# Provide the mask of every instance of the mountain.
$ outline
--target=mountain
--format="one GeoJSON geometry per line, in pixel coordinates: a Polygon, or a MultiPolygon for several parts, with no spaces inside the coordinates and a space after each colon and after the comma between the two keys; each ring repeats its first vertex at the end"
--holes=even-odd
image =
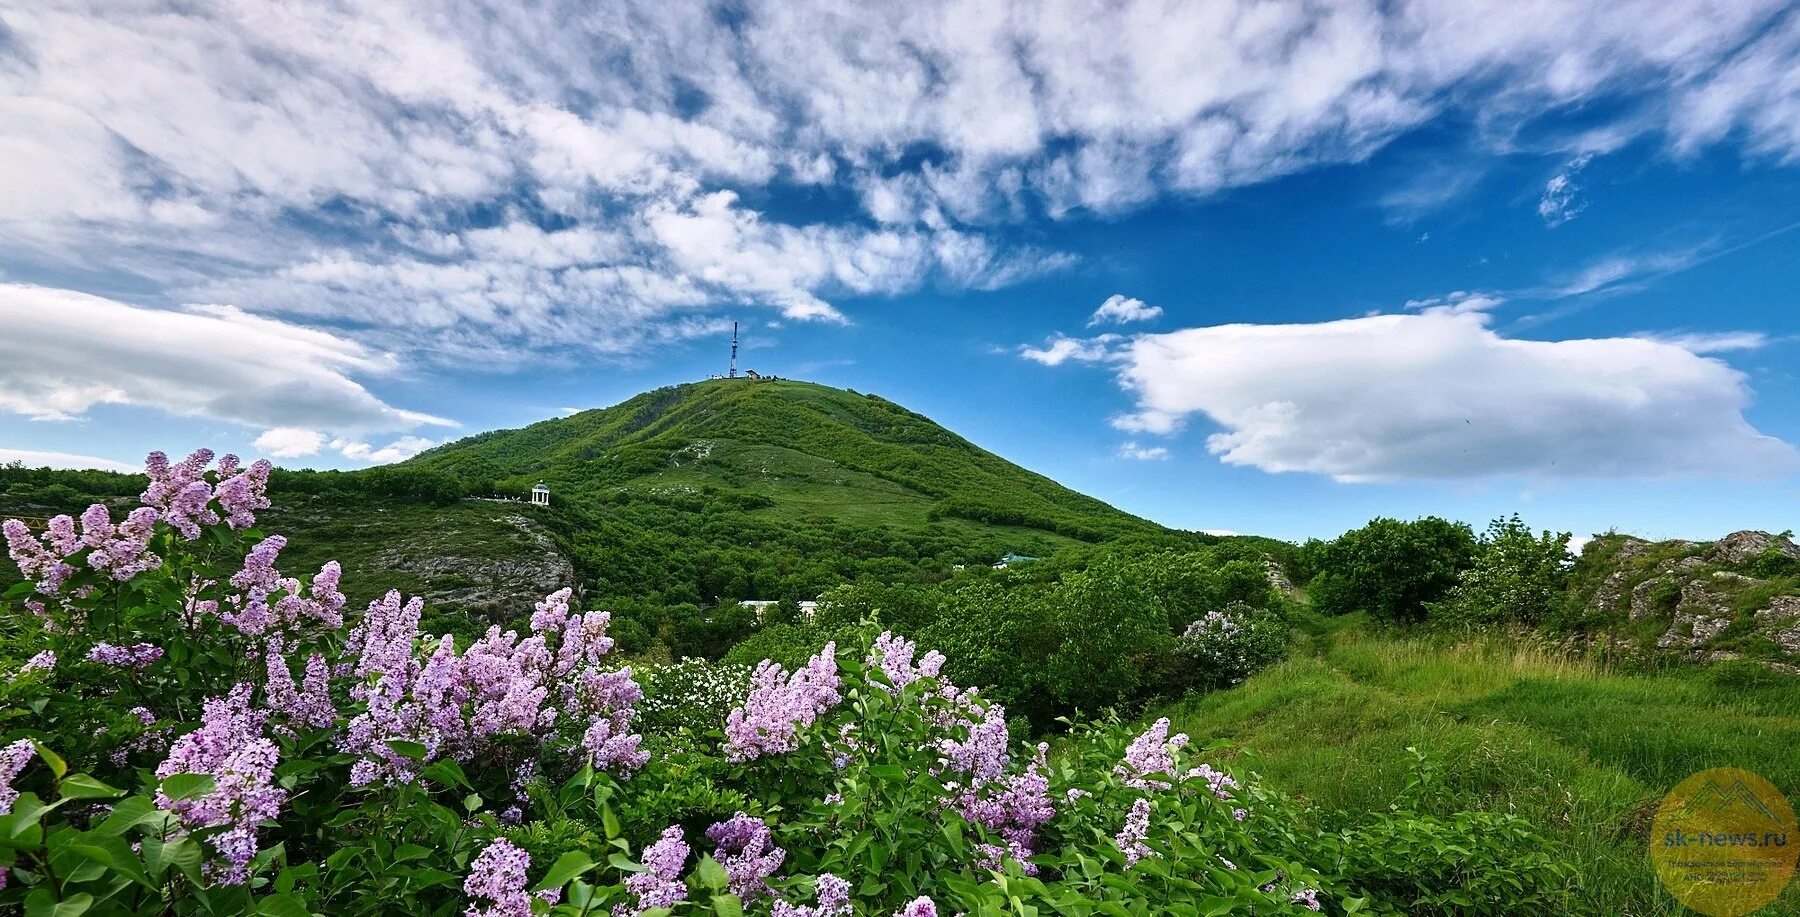
{"type": "MultiPolygon", "coordinates": [[[[333,558],[343,562],[345,591],[359,603],[391,587],[424,595],[441,614],[484,620],[515,614],[552,587],[573,582],[595,603],[644,607],[703,606],[743,599],[810,599],[832,586],[867,576],[887,581],[942,579],[957,565],[989,564],[1010,553],[1038,557],[1120,538],[1209,543],[1211,536],[1172,532],[1006,461],[915,412],[876,396],[796,381],[733,379],[664,387],[610,407],[451,442],[398,465],[348,472],[277,471],[270,484],[276,508],[263,516],[263,528],[290,536],[283,569],[304,573],[333,558]],[[550,508],[482,498],[523,496],[541,479],[552,489],[550,508]]],[[[37,521],[102,500],[126,510],[144,483],[137,475],[0,468],[0,513],[37,521]]],[[[0,572],[1,586],[17,571],[0,572]]]]}
{"type": "Polygon", "coordinates": [[[423,453],[408,463],[515,490],[543,479],[559,499],[594,506],[633,496],[680,495],[714,489],[769,517],[793,521],[837,519],[876,525],[920,526],[939,519],[965,519],[1091,542],[1123,534],[1160,532],[1161,528],[1004,460],[920,415],[879,397],[800,381],[721,379],[661,388],[615,405],[525,427],[476,435],[423,453]]]}

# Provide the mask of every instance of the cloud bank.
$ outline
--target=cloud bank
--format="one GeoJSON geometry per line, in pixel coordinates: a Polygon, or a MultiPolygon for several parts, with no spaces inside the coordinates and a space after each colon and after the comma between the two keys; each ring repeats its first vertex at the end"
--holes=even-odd
{"type": "Polygon", "coordinates": [[[0,410],[43,421],[72,420],[98,405],[136,405],[186,417],[203,417],[265,429],[255,445],[275,457],[315,454],[324,441],[323,429],[341,434],[391,433],[452,424],[449,420],[389,405],[355,378],[391,374],[397,366],[394,358],[333,334],[243,312],[228,306],[191,305],[179,311],[147,309],[91,295],[20,284],[0,284],[0,379],[0,410]]]}
{"type": "MultiPolygon", "coordinates": [[[[1070,256],[1007,240],[1006,225],[1034,219],[1123,212],[1172,196],[1202,195],[1370,154],[1395,137],[1450,112],[1462,113],[1498,138],[1545,112],[1572,111],[1602,98],[1621,113],[1608,129],[1618,138],[1650,133],[1682,156],[1729,138],[1774,161],[1800,157],[1800,22],[1780,0],[1545,0],[1541,3],[1234,0],[1185,7],[1150,0],[974,3],[963,0],[849,6],[819,0],[608,3],[489,4],[472,0],[248,0],[227,4],[74,1],[9,8],[0,55],[0,256],[41,276],[70,270],[188,302],[231,303],[246,312],[341,327],[379,348],[446,362],[505,362],[554,347],[623,355],[716,331],[719,309],[765,308],[792,320],[845,321],[844,301],[920,290],[997,288],[1068,269],[1070,256]],[[782,208],[783,199],[816,197],[842,206],[782,208]]],[[[1574,205],[1550,194],[1555,215],[1574,205]]]]}
{"type": "Polygon", "coordinates": [[[1108,361],[1137,402],[1135,410],[1114,419],[1115,427],[1137,433],[1172,434],[1197,415],[1221,429],[1206,438],[1207,449],[1224,462],[1274,472],[1306,472],[1349,482],[1431,479],[1448,480],[1514,475],[1553,478],[1639,478],[1693,475],[1764,476],[1800,471],[1800,449],[1755,430],[1742,416],[1752,397],[1744,376],[1727,364],[1700,354],[1760,345],[1747,335],[1695,335],[1666,339],[1641,337],[1543,341],[1508,338],[1492,330],[1488,313],[1458,305],[1310,324],[1215,326],[1139,336],[1106,344],[1064,338],[1041,351],[1108,361]]]}

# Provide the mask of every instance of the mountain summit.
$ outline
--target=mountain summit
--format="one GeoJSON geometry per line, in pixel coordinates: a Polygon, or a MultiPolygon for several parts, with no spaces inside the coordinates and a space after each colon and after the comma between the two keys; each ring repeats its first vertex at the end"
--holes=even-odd
{"type": "Polygon", "coordinates": [[[1096,541],[1121,534],[1159,532],[1162,528],[1071,490],[982,449],[923,416],[880,397],[809,383],[784,380],[717,379],[656,389],[616,405],[515,429],[483,433],[422,453],[409,463],[514,491],[544,480],[559,503],[593,507],[630,498],[712,494],[771,519],[799,522],[826,519],[874,525],[916,526],[953,519],[1020,528],[1068,539],[1096,541]]]}

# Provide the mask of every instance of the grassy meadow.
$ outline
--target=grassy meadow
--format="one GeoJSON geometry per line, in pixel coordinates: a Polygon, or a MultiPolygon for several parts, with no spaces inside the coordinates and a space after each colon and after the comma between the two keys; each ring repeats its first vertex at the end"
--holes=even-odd
{"type": "MultiPolygon", "coordinates": [[[[1422,812],[1448,812],[1474,807],[1522,815],[1549,835],[1578,870],[1577,905],[1608,916],[1692,914],[1662,891],[1645,855],[1649,825],[1661,796],[1694,771],[1728,765],[1757,771],[1793,798],[1800,798],[1800,680],[1734,667],[1652,674],[1619,673],[1593,661],[1571,659],[1554,647],[1492,635],[1466,642],[1376,633],[1353,617],[1305,634],[1292,657],[1229,690],[1189,698],[1162,711],[1200,744],[1222,740],[1275,786],[1330,811],[1386,812],[1401,799],[1420,768],[1408,747],[1424,752],[1436,786],[1415,803],[1422,812]]],[[[1763,914],[1800,914],[1799,883],[1763,914]]]]}

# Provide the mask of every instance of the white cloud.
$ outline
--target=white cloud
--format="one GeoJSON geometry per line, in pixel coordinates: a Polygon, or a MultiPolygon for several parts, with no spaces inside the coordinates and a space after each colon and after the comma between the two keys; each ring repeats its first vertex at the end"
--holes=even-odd
{"type": "Polygon", "coordinates": [[[1586,202],[1579,198],[1580,186],[1576,182],[1577,175],[1592,160],[1592,154],[1583,154],[1570,161],[1547,181],[1537,205],[1537,213],[1545,222],[1547,226],[1554,227],[1573,219],[1587,207],[1586,202]]]}
{"type": "Polygon", "coordinates": [[[379,464],[398,462],[409,458],[440,443],[416,436],[403,436],[378,449],[365,442],[334,438],[329,445],[348,459],[379,464]]]}
{"type": "Polygon", "coordinates": [[[1137,441],[1126,441],[1120,445],[1117,455],[1121,458],[1138,461],[1156,461],[1169,459],[1170,455],[1168,448],[1161,446],[1141,446],[1137,441]]]}
{"type": "Polygon", "coordinates": [[[1343,481],[1476,478],[1501,475],[1626,478],[1683,475],[1768,475],[1800,470],[1800,449],[1755,430],[1742,416],[1751,395],[1741,372],[1673,343],[1639,338],[1539,341],[1506,338],[1493,331],[1485,313],[1439,308],[1416,314],[1391,314],[1304,325],[1226,325],[1135,337],[1119,351],[1119,381],[1137,398],[1137,411],[1115,420],[1115,426],[1138,432],[1169,433],[1197,414],[1223,429],[1207,438],[1207,448],[1228,464],[1321,474],[1343,481]]]}
{"type": "Polygon", "coordinates": [[[1121,335],[1108,333],[1087,339],[1073,338],[1059,334],[1055,335],[1041,348],[1023,345],[1017,349],[1021,357],[1048,366],[1057,366],[1070,360],[1078,362],[1100,362],[1111,358],[1113,346],[1124,339],[1121,335]]]}
{"type": "Polygon", "coordinates": [[[1770,337],[1762,332],[1744,331],[1710,333],[1698,332],[1671,334],[1646,334],[1641,337],[1670,344],[1697,354],[1720,353],[1761,349],[1771,343],[1770,337]]]}
{"type": "Polygon", "coordinates": [[[39,420],[75,417],[100,404],[137,405],[184,417],[203,417],[267,429],[268,444],[294,448],[305,430],[323,429],[347,433],[405,431],[428,425],[450,425],[448,420],[386,404],[353,377],[389,374],[398,367],[394,358],[334,334],[243,313],[229,306],[191,305],[179,311],[148,309],[77,292],[17,284],[0,284],[0,370],[0,409],[39,420]]]}
{"type": "Polygon", "coordinates": [[[18,462],[27,468],[92,469],[136,473],[143,471],[143,465],[123,462],[99,457],[61,452],[0,448],[0,464],[18,462]]]}
{"type": "Polygon", "coordinates": [[[598,17],[554,7],[455,0],[247,0],[226,4],[72,0],[8,9],[0,103],[0,258],[46,272],[77,264],[177,299],[231,302],[250,312],[357,326],[360,338],[453,361],[571,347],[626,354],[711,331],[717,310],[753,306],[806,321],[845,319],[843,300],[943,286],[992,289],[1069,267],[1070,256],[1003,245],[981,227],[1047,215],[1119,213],[1173,195],[1200,195],[1371,154],[1391,139],[1454,109],[1498,139],[1542,113],[1605,98],[1632,114],[1594,127],[1579,149],[1615,147],[1644,132],[1666,136],[1680,153],[1741,136],[1755,154],[1786,162],[1800,154],[1800,92],[1790,77],[1800,53],[1800,23],[1781,0],[1545,0],[1541,3],[1228,0],[1199,7],[1142,0],[1105,4],[941,1],[848,7],[825,0],[747,0],[727,21],[659,0],[619,0],[598,17]],[[855,194],[878,226],[837,213],[800,225],[758,208],[796,184],[855,194]]]}
{"type": "Polygon", "coordinates": [[[1161,316],[1164,310],[1158,306],[1150,306],[1138,299],[1125,297],[1121,294],[1113,294],[1092,314],[1087,324],[1091,327],[1105,323],[1118,324],[1152,320],[1161,316]]]}
{"type": "Polygon", "coordinates": [[[316,455],[326,442],[326,436],[318,431],[295,427],[277,427],[264,432],[255,439],[252,446],[269,456],[275,458],[289,458],[316,455]]]}

